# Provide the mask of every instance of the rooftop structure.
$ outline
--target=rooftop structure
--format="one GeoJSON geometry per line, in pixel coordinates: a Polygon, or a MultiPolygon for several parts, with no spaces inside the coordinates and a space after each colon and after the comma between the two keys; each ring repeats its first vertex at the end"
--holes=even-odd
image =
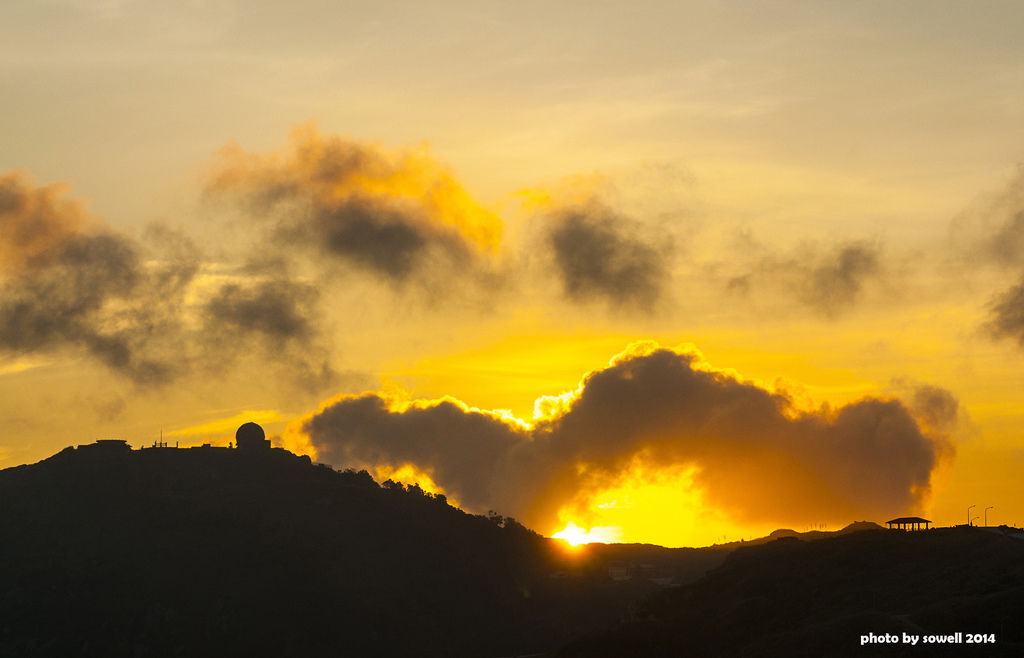
{"type": "Polygon", "coordinates": [[[238,428],[235,435],[237,448],[241,450],[251,451],[270,450],[270,441],[265,438],[265,433],[261,426],[252,422],[246,422],[238,428]]]}
{"type": "Polygon", "coordinates": [[[901,517],[886,522],[891,530],[895,525],[896,529],[905,530],[916,530],[921,529],[922,523],[926,530],[931,521],[918,517],[901,517]]]}
{"type": "Polygon", "coordinates": [[[127,441],[119,439],[97,439],[94,443],[79,445],[78,449],[82,449],[94,452],[101,452],[105,454],[112,454],[129,452],[131,449],[127,441]]]}

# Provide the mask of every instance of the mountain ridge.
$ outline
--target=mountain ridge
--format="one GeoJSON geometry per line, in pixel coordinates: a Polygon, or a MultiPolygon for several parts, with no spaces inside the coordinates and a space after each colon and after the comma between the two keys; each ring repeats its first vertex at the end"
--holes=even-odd
{"type": "MultiPolygon", "coordinates": [[[[274,651],[300,656],[323,651],[364,656],[489,656],[562,652],[566,656],[613,655],[599,650],[608,647],[662,656],[647,645],[653,638],[679,651],[673,629],[683,628],[712,652],[742,650],[757,656],[762,646],[795,648],[769,633],[744,633],[736,629],[737,610],[752,609],[770,617],[774,608],[748,602],[764,600],[772,581],[750,575],[762,571],[783,578],[792,564],[837,545],[846,547],[847,589],[857,593],[864,561],[850,558],[878,537],[874,551],[899,551],[908,536],[940,538],[943,531],[906,533],[859,521],[835,531],[781,529],[764,538],[701,548],[668,548],[646,544],[590,544],[570,550],[561,541],[545,538],[507,517],[470,515],[416,486],[377,482],[365,471],[340,471],[279,448],[252,450],[207,447],[130,449],[112,440],[66,449],[38,463],[0,470],[0,584],[0,654],[13,656],[256,655],[274,651]],[[694,591],[707,604],[692,610],[694,591]],[[747,646],[721,640],[748,636],[747,646]]],[[[804,631],[827,649],[827,632],[792,613],[790,635],[804,631]]],[[[822,578],[836,578],[827,560],[814,562],[822,578]]],[[[883,610],[874,619],[887,629],[898,616],[883,610]]],[[[849,610],[837,608],[838,619],[850,617],[849,610]]]]}

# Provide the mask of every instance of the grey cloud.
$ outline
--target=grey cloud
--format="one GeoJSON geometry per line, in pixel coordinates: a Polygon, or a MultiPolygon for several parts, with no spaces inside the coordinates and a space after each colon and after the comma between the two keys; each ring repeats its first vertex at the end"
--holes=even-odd
{"type": "Polygon", "coordinates": [[[987,241],[987,250],[1001,265],[1018,265],[1024,262],[1024,207],[1008,216],[1006,220],[987,241]]]}
{"type": "Polygon", "coordinates": [[[942,434],[951,434],[955,432],[961,437],[965,436],[963,431],[971,429],[969,414],[961,405],[958,398],[952,391],[936,385],[918,382],[903,376],[892,380],[888,388],[891,394],[905,401],[909,410],[917,422],[928,432],[942,434]]]}
{"type": "Polygon", "coordinates": [[[324,346],[320,329],[319,292],[311,285],[280,277],[270,279],[224,284],[201,307],[203,360],[207,364],[230,363],[251,350],[252,342],[261,348],[264,358],[285,365],[293,379],[311,389],[319,389],[336,380],[336,374],[328,361],[328,349],[324,346]]]}
{"type": "Polygon", "coordinates": [[[281,277],[270,279],[252,274],[241,277],[245,284],[231,283],[215,288],[206,304],[199,309],[199,327],[187,319],[194,310],[188,298],[204,260],[200,248],[183,232],[158,223],[148,226],[141,241],[113,231],[97,219],[86,217],[79,204],[66,199],[60,187],[35,187],[23,176],[9,174],[0,178],[0,234],[6,239],[0,251],[4,257],[0,274],[0,350],[23,354],[78,349],[136,384],[163,385],[191,372],[217,368],[249,356],[254,345],[263,347],[261,355],[294,371],[299,379],[321,385],[334,377],[327,364],[318,324],[318,296],[314,287],[281,277]]]}
{"type": "MultiPolygon", "coordinates": [[[[869,284],[881,281],[885,275],[880,247],[864,242],[847,242],[825,250],[811,246],[803,246],[795,256],[785,257],[772,253],[763,253],[751,270],[728,279],[724,287],[733,294],[763,296],[769,290],[781,293],[827,318],[835,318],[852,309],[860,300],[869,284]]],[[[748,243],[744,251],[751,251],[748,243]]]]}
{"type": "Polygon", "coordinates": [[[428,265],[434,256],[446,259],[455,265],[471,261],[471,251],[468,245],[452,231],[428,226],[425,222],[417,221],[411,212],[387,207],[387,202],[357,197],[339,203],[312,209],[309,217],[300,222],[287,221],[280,225],[278,236],[291,244],[301,244],[325,257],[345,261],[395,282],[405,281],[428,265]]]}
{"type": "MultiPolygon", "coordinates": [[[[142,245],[86,216],[77,202],[66,199],[61,186],[35,187],[24,176],[8,174],[0,178],[0,230],[6,238],[4,268],[0,275],[0,347],[12,352],[34,352],[75,347],[82,348],[105,365],[139,383],[148,383],[168,375],[177,365],[146,348],[165,332],[166,325],[157,317],[162,306],[177,295],[194,274],[194,268],[183,269],[170,258],[150,273],[145,263],[142,245]]],[[[161,231],[154,229],[155,240],[161,231]]]]}
{"type": "Polygon", "coordinates": [[[87,219],[80,204],[64,199],[62,186],[34,187],[27,176],[18,172],[10,172],[0,176],[0,265],[3,269],[0,274],[9,274],[25,267],[38,258],[46,259],[52,256],[53,251],[81,230],[87,219]]]}
{"type": "Polygon", "coordinates": [[[1007,267],[1024,266],[1024,165],[1019,165],[1016,171],[998,192],[984,197],[953,220],[950,227],[950,235],[954,250],[972,261],[1007,267]]]}
{"type": "Polygon", "coordinates": [[[377,148],[340,138],[323,138],[314,134],[298,133],[282,160],[270,160],[235,150],[226,156],[205,190],[210,199],[242,199],[248,216],[263,222],[268,238],[283,253],[314,259],[324,266],[346,265],[374,275],[394,285],[402,285],[444,268],[463,275],[482,268],[475,239],[500,229],[475,223],[466,204],[450,200],[465,194],[447,174],[430,168],[411,156],[388,156],[377,148]]]}
{"type": "Polygon", "coordinates": [[[877,248],[864,244],[850,244],[839,248],[833,255],[824,258],[804,274],[802,298],[804,302],[829,316],[833,316],[855,303],[858,299],[867,280],[879,274],[880,270],[879,254],[877,248]]]}
{"type": "Polygon", "coordinates": [[[1024,276],[1020,282],[994,297],[990,304],[990,315],[986,327],[995,338],[1009,338],[1015,340],[1024,348],[1024,276]]]}
{"type": "Polygon", "coordinates": [[[668,244],[658,245],[642,237],[638,224],[594,202],[588,206],[562,211],[550,217],[545,228],[545,238],[561,281],[565,296],[575,302],[601,300],[616,306],[632,306],[649,309],[660,299],[669,276],[665,255],[668,244]]]}
{"type": "Polygon", "coordinates": [[[496,498],[492,489],[503,466],[502,460],[516,444],[524,440],[523,434],[495,417],[483,413],[465,410],[453,403],[445,401],[425,408],[412,407],[402,412],[391,412],[385,400],[373,393],[332,404],[308,420],[305,429],[315,441],[321,461],[338,464],[396,464],[412,463],[434,469],[434,479],[457,494],[461,502],[477,509],[487,509],[496,498]]]}
{"type": "Polygon", "coordinates": [[[911,400],[911,408],[916,417],[920,418],[926,427],[944,431],[952,429],[958,422],[963,413],[957,397],[951,391],[937,386],[924,384],[915,387],[911,400]]]}
{"type": "Polygon", "coordinates": [[[208,325],[221,327],[231,333],[253,333],[266,337],[274,346],[291,341],[306,342],[314,335],[315,330],[311,321],[312,307],[317,298],[316,290],[311,286],[299,284],[283,279],[276,279],[248,287],[237,284],[229,284],[222,286],[203,308],[208,325]]]}
{"type": "MultiPolygon", "coordinates": [[[[1022,164],[1002,189],[978,202],[955,218],[950,224],[950,238],[953,245],[953,254],[969,262],[973,271],[980,266],[996,266],[1007,271],[1024,266],[1024,164],[1022,164]]],[[[981,327],[991,338],[1015,340],[1024,348],[1024,275],[1019,275],[1017,283],[991,297],[988,303],[988,319],[981,327]]],[[[957,274],[963,273],[962,263],[957,263],[957,274]]]]}
{"type": "Polygon", "coordinates": [[[142,357],[134,349],[137,338],[134,328],[120,321],[131,311],[110,312],[109,305],[126,305],[141,285],[144,277],[137,246],[122,236],[106,232],[90,235],[78,233],[62,236],[59,240],[36,252],[20,271],[8,273],[0,286],[0,346],[11,352],[34,352],[73,346],[82,347],[107,366],[141,382],[149,381],[161,375],[167,367],[162,363],[142,357]]]}
{"type": "Polygon", "coordinates": [[[640,454],[659,466],[699,465],[696,481],[711,502],[740,519],[792,524],[820,518],[865,518],[907,511],[920,504],[929,491],[930,477],[940,458],[953,450],[944,437],[924,430],[900,401],[868,398],[834,410],[797,411],[788,397],[717,372],[699,369],[691,356],[663,349],[618,360],[612,366],[590,374],[569,410],[526,431],[489,416],[450,404],[396,411],[375,395],[339,399],[306,420],[304,428],[323,458],[339,465],[412,463],[434,471],[435,480],[457,498],[478,509],[502,509],[539,526],[550,526],[559,508],[577,501],[589,490],[611,482],[640,454]]]}

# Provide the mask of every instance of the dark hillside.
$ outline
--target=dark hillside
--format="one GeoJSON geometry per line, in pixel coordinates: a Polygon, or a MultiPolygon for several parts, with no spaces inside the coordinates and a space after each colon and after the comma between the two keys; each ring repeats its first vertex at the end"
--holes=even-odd
{"type": "Polygon", "coordinates": [[[659,588],[646,575],[679,578],[719,563],[722,556],[649,547],[637,550],[660,555],[657,574],[639,573],[625,580],[609,578],[610,563],[647,565],[648,557],[592,556],[587,548],[574,553],[508,519],[468,515],[416,487],[375,483],[367,473],[339,472],[279,449],[254,452],[218,448],[130,450],[112,444],[70,448],[41,463],[0,471],[0,656],[279,655],[428,656],[493,656],[550,650],[588,630],[608,625],[625,614],[631,603],[659,588]]]}
{"type": "Polygon", "coordinates": [[[937,646],[876,645],[861,646],[860,635],[889,633],[918,635],[962,633],[995,634],[996,643],[978,647],[963,644],[945,648],[953,655],[1024,655],[1024,542],[1013,528],[995,532],[971,527],[914,532],[876,530],[849,534],[813,541],[785,538],[761,545],[741,548],[730,554],[723,565],[695,583],[658,592],[639,606],[633,619],[609,631],[592,635],[563,649],[561,656],[682,656],[874,655],[878,653],[944,655],[937,646]]]}

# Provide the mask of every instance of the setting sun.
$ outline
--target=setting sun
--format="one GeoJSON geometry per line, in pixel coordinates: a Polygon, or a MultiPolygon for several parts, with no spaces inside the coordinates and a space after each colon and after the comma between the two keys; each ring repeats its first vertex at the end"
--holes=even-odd
{"type": "Polygon", "coordinates": [[[586,529],[577,526],[574,522],[570,521],[562,530],[551,535],[554,538],[563,540],[574,547],[593,542],[607,543],[619,541],[621,534],[618,528],[608,527],[593,527],[586,529]]]}

